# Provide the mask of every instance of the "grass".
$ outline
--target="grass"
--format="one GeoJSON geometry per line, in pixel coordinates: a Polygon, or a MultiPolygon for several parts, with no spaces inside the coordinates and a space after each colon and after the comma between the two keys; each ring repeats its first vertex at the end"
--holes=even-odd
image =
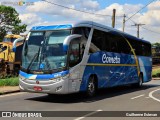
{"type": "Polygon", "coordinates": [[[18,77],[12,77],[14,78],[10,78],[0,79],[0,86],[18,86],[19,82],[18,77]]]}
{"type": "Polygon", "coordinates": [[[160,77],[160,68],[156,68],[158,69],[153,69],[152,72],[152,77],[160,77]]]}

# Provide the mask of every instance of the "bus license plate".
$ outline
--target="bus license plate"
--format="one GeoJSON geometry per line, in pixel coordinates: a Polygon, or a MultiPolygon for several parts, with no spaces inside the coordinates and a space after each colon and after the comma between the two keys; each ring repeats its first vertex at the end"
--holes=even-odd
{"type": "Polygon", "coordinates": [[[36,91],[42,91],[42,87],[36,86],[35,85],[33,89],[36,91]]]}

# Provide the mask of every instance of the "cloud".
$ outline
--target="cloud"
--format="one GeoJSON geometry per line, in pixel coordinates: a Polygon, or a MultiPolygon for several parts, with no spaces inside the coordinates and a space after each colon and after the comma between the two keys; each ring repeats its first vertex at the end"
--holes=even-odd
{"type": "Polygon", "coordinates": [[[125,14],[130,15],[128,14],[133,14],[140,10],[140,8],[141,8],[145,5],[139,4],[134,5],[130,4],[124,4],[123,7],[124,12],[125,10],[125,14]]]}
{"type": "Polygon", "coordinates": [[[160,19],[160,6],[159,8],[160,4],[160,1],[155,1],[157,2],[154,2],[147,7],[148,9],[148,11],[144,13],[139,17],[139,21],[147,25],[158,26],[160,26],[160,21],[159,23],[160,19]]]}
{"type": "Polygon", "coordinates": [[[27,13],[25,14],[20,14],[19,17],[21,19],[22,23],[27,24],[28,27],[26,28],[29,29],[31,28],[31,26],[36,25],[42,23],[42,19],[36,14],[32,13],[27,13]]]}
{"type": "Polygon", "coordinates": [[[47,0],[47,1],[51,2],[51,3],[39,1],[34,3],[34,5],[30,6],[29,6],[25,9],[30,12],[37,12],[45,14],[60,15],[65,15],[64,11],[70,11],[70,9],[68,9],[52,4],[53,3],[65,6],[71,8],[75,9],[82,10],[82,11],[87,9],[88,10],[95,10],[93,9],[97,10],[99,7],[99,5],[97,1],[87,0],[74,0],[76,1],[72,0],[71,1],[69,0],[64,0],[60,1],[56,0],[51,1],[47,0]]]}
{"type": "Polygon", "coordinates": [[[99,8],[99,3],[97,1],[89,0],[83,0],[81,3],[82,8],[90,9],[94,9],[95,10],[99,8]]]}
{"type": "Polygon", "coordinates": [[[160,10],[160,1],[156,1],[152,3],[147,7],[149,10],[160,10]]]}
{"type": "MultiPolygon", "coordinates": [[[[64,19],[70,19],[75,18],[79,20],[90,20],[102,23],[106,23],[110,24],[111,22],[111,17],[113,9],[116,8],[116,16],[121,16],[125,13],[127,12],[131,13],[130,11],[130,7],[132,7],[132,10],[133,12],[140,8],[143,5],[131,5],[129,4],[121,5],[117,3],[115,3],[103,9],[99,9],[99,4],[97,1],[89,0],[76,0],[78,1],[74,4],[73,4],[74,2],[73,1],[63,0],[62,1],[58,3],[58,1],[54,0],[51,2],[60,4],[62,2],[63,2],[62,5],[68,6],[83,11],[83,10],[92,13],[106,15],[111,15],[109,16],[97,16],[85,13],[75,11],[70,9],[66,9],[49,3],[40,1],[36,2],[35,2],[33,6],[28,6],[27,9],[28,12],[31,12],[44,14],[50,16],[57,16],[64,17],[64,19]],[[94,11],[95,10],[97,11],[94,11]]],[[[118,20],[116,21],[122,21],[122,18],[117,18],[118,20]]]]}
{"type": "Polygon", "coordinates": [[[51,4],[45,2],[39,1],[37,2],[35,2],[34,5],[30,6],[27,6],[26,10],[29,12],[40,13],[49,14],[53,14],[57,13],[58,15],[59,11],[57,8],[58,7],[51,4]]]}
{"type": "MultiPolygon", "coordinates": [[[[26,13],[29,13],[29,15],[23,15],[25,16],[20,18],[24,21],[31,26],[36,24],[35,23],[47,23],[55,21],[61,21],[84,20],[88,20],[96,22],[107,25],[107,26],[111,26],[111,20],[112,12],[115,7],[116,11],[116,28],[122,31],[123,17],[122,17],[125,13],[128,17],[131,16],[144,6],[143,4],[124,4],[114,3],[104,8],[100,8],[100,3],[97,2],[99,1],[93,0],[51,0],[46,0],[48,1],[62,5],[72,8],[77,9],[82,11],[86,11],[92,13],[105,15],[109,15],[110,16],[106,16],[94,15],[75,11],[71,9],[67,9],[42,1],[40,1],[34,2],[34,5],[26,7],[26,13]],[[43,19],[42,16],[46,16],[43,19]]],[[[138,23],[142,23],[146,24],[145,28],[149,26],[150,29],[154,29],[155,31],[159,31],[160,21],[159,23],[160,19],[159,13],[160,15],[160,10],[159,5],[160,7],[160,1],[157,1],[152,3],[142,12],[136,14],[136,15],[126,22],[125,32],[126,30],[126,32],[136,36],[137,27],[130,26],[134,24],[131,20],[132,20],[138,23]]],[[[147,38],[153,39],[151,40],[154,41],[154,39],[157,39],[155,34],[143,29],[140,29],[141,34],[142,34],[144,39],[147,38]],[[149,35],[155,37],[150,38],[149,35]]]]}

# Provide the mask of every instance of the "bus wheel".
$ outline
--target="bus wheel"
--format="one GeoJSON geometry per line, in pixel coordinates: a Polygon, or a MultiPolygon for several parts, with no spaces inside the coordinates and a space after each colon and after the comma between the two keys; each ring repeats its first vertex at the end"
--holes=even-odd
{"type": "Polygon", "coordinates": [[[94,76],[91,76],[89,79],[87,87],[87,96],[91,97],[95,95],[96,91],[96,87],[95,80],[94,76]]]}
{"type": "Polygon", "coordinates": [[[138,83],[137,83],[132,86],[137,87],[139,87],[137,88],[142,87],[143,81],[143,75],[141,73],[139,77],[138,83]]]}

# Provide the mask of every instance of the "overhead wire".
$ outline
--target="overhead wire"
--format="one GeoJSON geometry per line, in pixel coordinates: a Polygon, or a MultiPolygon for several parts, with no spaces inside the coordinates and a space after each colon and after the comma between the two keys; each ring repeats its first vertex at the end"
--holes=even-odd
{"type": "MultiPolygon", "coordinates": [[[[94,13],[86,11],[73,8],[62,5],[52,2],[45,0],[41,0],[50,4],[52,4],[56,6],[63,7],[61,8],[69,9],[79,12],[81,12],[94,15],[100,16],[104,16],[107,17],[105,16],[112,17],[112,15],[107,15],[94,13]]],[[[151,1],[139,10],[131,16],[130,17],[126,17],[129,19],[125,20],[125,22],[129,20],[133,22],[135,24],[137,23],[131,19],[132,17],[138,13],[143,9],[149,5],[154,1],[156,0],[153,0],[151,1]]],[[[160,34],[160,33],[149,29],[141,26],[140,27],[151,32],[155,33],[160,34]]],[[[124,17],[122,16],[115,16],[118,17],[124,17]]]]}
{"type": "Polygon", "coordinates": [[[140,27],[142,28],[149,31],[153,33],[155,33],[160,35],[160,32],[157,32],[149,29],[142,26],[140,27]]]}
{"type": "Polygon", "coordinates": [[[145,8],[149,5],[154,1],[156,0],[151,0],[151,1],[140,9],[135,13],[132,15],[126,20],[124,21],[126,22],[138,13],[143,9],[145,8]]]}
{"type": "MultiPolygon", "coordinates": [[[[81,12],[94,15],[101,16],[105,16],[103,17],[109,16],[107,17],[112,17],[112,15],[99,14],[91,12],[86,11],[73,8],[62,5],[52,2],[45,0],[41,0],[43,1],[54,5],[57,6],[67,9],[73,10],[79,12],[81,12]]],[[[124,17],[122,16],[115,16],[118,17],[124,17]]]]}
{"type": "MultiPolygon", "coordinates": [[[[140,27],[153,33],[159,34],[160,36],[160,32],[157,32],[149,29],[143,26],[140,26],[140,27]]],[[[131,19],[129,20],[131,21],[135,24],[138,24],[136,22],[131,19]]]]}

